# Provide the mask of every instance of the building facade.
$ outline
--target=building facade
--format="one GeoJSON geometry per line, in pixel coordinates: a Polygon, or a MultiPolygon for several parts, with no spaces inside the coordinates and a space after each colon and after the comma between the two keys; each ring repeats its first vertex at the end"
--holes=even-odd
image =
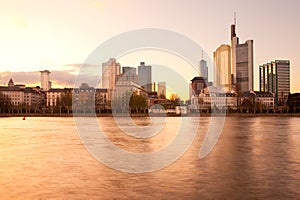
{"type": "Polygon", "coordinates": [[[278,105],[284,105],[290,92],[290,61],[288,60],[276,60],[269,63],[264,64],[259,66],[259,81],[260,91],[263,92],[269,92],[274,94],[275,100],[275,104],[278,105]]]}
{"type": "Polygon", "coordinates": [[[138,83],[138,75],[136,73],[136,68],[134,67],[122,67],[122,80],[132,81],[133,82],[138,83]]]}
{"type": "Polygon", "coordinates": [[[9,102],[9,108],[13,112],[15,111],[14,110],[18,112],[28,112],[32,111],[36,112],[44,106],[45,106],[45,94],[44,92],[39,86],[35,87],[26,87],[25,85],[21,84],[16,84],[16,86],[11,78],[8,83],[8,86],[1,86],[0,89],[0,93],[6,97],[9,102]]]}
{"type": "Polygon", "coordinates": [[[217,86],[222,87],[225,92],[232,90],[231,89],[231,47],[228,45],[221,45],[214,53],[215,72],[214,73],[214,85],[217,86]]]}
{"type": "Polygon", "coordinates": [[[236,30],[236,24],[234,23],[231,27],[231,83],[235,88],[235,90],[240,96],[243,92],[248,91],[252,91],[254,86],[253,85],[253,77],[254,79],[253,70],[253,40],[248,40],[244,43],[239,43],[239,37],[237,37],[236,30]]]}
{"type": "Polygon", "coordinates": [[[139,85],[143,87],[144,87],[147,92],[152,92],[152,66],[148,65],[145,65],[145,63],[141,62],[139,67],[138,65],[138,73],[139,85]]]}
{"type": "Polygon", "coordinates": [[[203,59],[201,59],[200,62],[200,76],[207,79],[208,81],[208,70],[207,61],[203,59]]]}
{"type": "Polygon", "coordinates": [[[235,51],[236,59],[236,84],[237,90],[238,92],[251,91],[253,90],[253,55],[253,40],[247,40],[245,43],[241,44],[237,44],[235,48],[236,48],[236,53],[235,51]]]}
{"type": "Polygon", "coordinates": [[[50,80],[50,74],[51,72],[47,70],[43,70],[45,71],[40,71],[41,75],[41,87],[44,91],[48,91],[50,88],[51,90],[52,84],[50,80]]]}
{"type": "Polygon", "coordinates": [[[105,88],[109,90],[113,90],[117,82],[117,76],[121,74],[121,67],[120,63],[116,62],[116,60],[115,58],[111,58],[110,60],[104,63],[102,63],[102,88],[105,88]]]}
{"type": "Polygon", "coordinates": [[[192,84],[191,82],[191,88],[190,86],[191,90],[191,96],[199,96],[199,94],[203,93],[205,89],[206,87],[207,89],[207,80],[202,77],[195,77],[191,80],[192,84]]]}

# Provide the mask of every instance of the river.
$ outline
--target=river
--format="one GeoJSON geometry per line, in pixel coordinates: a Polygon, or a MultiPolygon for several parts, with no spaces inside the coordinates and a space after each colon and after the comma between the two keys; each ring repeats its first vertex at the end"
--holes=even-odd
{"type": "MultiPolygon", "coordinates": [[[[197,122],[191,117],[191,123],[197,123],[199,126],[192,143],[177,160],[160,169],[147,172],[131,173],[118,170],[106,165],[98,160],[87,150],[78,134],[74,119],[70,117],[27,117],[25,121],[20,117],[2,117],[0,121],[0,199],[7,199],[250,199],[273,199],[300,198],[300,118],[278,117],[227,117],[220,137],[213,149],[205,158],[200,159],[198,154],[211,121],[211,117],[201,117],[197,122]]],[[[165,127],[157,134],[149,138],[135,138],[122,133],[112,117],[97,118],[99,126],[113,144],[130,152],[136,153],[157,151],[174,140],[176,136],[176,124],[180,124],[180,117],[166,117],[165,127]]],[[[134,118],[136,125],[146,126],[150,123],[148,118],[134,118]]],[[[146,165],[161,161],[157,160],[142,161],[146,165]]],[[[90,120],[86,120],[87,126],[90,120]]]]}

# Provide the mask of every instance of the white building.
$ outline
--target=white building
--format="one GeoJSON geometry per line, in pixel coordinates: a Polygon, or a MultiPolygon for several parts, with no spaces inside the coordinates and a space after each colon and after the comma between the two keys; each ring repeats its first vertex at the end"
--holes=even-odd
{"type": "Polygon", "coordinates": [[[111,58],[110,60],[104,63],[102,63],[102,88],[105,88],[109,90],[113,90],[117,82],[117,76],[121,74],[121,67],[120,63],[117,63],[115,58],[111,58]]]}
{"type": "Polygon", "coordinates": [[[112,95],[111,104],[113,112],[114,111],[120,112],[124,112],[128,110],[129,108],[129,102],[132,94],[141,95],[145,97],[146,98],[147,97],[147,93],[143,87],[142,87],[138,84],[132,81],[123,80],[119,80],[112,95]]]}
{"type": "Polygon", "coordinates": [[[237,110],[237,95],[234,93],[226,93],[220,92],[222,93],[202,93],[198,96],[193,96],[191,100],[191,104],[190,108],[189,108],[191,112],[196,112],[207,111],[211,110],[216,109],[223,111],[231,109],[232,110],[237,110]]]}
{"type": "Polygon", "coordinates": [[[51,90],[52,84],[50,80],[50,74],[51,72],[47,70],[43,70],[45,71],[40,71],[41,75],[41,87],[44,91],[48,91],[50,88],[51,90]]]}

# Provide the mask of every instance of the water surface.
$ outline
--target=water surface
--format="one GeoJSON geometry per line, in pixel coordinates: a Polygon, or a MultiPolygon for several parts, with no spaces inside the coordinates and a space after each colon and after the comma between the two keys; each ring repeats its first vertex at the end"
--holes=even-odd
{"type": "MultiPolygon", "coordinates": [[[[102,164],[91,155],[82,144],[76,131],[73,118],[56,118],[30,117],[25,120],[16,116],[16,118],[0,118],[0,199],[134,199],[247,199],[252,198],[269,199],[300,198],[300,127],[299,118],[259,117],[250,117],[244,118],[230,117],[226,118],[225,125],[221,136],[212,152],[205,159],[199,159],[198,154],[210,121],[209,117],[200,119],[198,132],[193,143],[180,159],[169,166],[158,171],[149,173],[133,174],[117,171],[102,164]]],[[[175,126],[166,126],[165,130],[149,139],[138,139],[125,135],[115,126],[112,118],[98,118],[99,123],[111,141],[119,147],[136,153],[154,151],[164,147],[176,136],[174,132],[175,126]]],[[[147,118],[138,118],[134,121],[140,125],[148,125],[147,118]]],[[[177,124],[179,118],[173,117],[167,120],[168,124],[177,124]]],[[[191,123],[198,123],[192,119],[191,123]]]]}

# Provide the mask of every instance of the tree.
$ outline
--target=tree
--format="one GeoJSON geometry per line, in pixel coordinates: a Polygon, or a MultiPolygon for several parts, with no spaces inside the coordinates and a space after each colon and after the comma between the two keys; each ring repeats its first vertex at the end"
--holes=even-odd
{"type": "Polygon", "coordinates": [[[147,108],[147,101],[145,97],[141,95],[137,95],[135,92],[131,97],[129,103],[129,105],[131,110],[136,112],[137,113],[141,113],[142,110],[144,113],[147,108]]]}
{"type": "Polygon", "coordinates": [[[9,112],[11,107],[11,99],[6,95],[0,92],[0,113],[9,112]]]}
{"type": "Polygon", "coordinates": [[[61,114],[63,112],[67,112],[69,114],[72,107],[72,94],[70,93],[64,93],[59,97],[57,97],[56,102],[56,108],[58,108],[58,112],[61,114]]]}
{"type": "Polygon", "coordinates": [[[173,94],[170,95],[170,99],[171,101],[175,101],[178,97],[178,95],[173,93],[173,94]]]}
{"type": "Polygon", "coordinates": [[[64,93],[66,94],[62,94],[61,99],[61,101],[60,99],[63,109],[67,111],[68,115],[69,114],[72,106],[72,94],[70,93],[64,93]]]}
{"type": "Polygon", "coordinates": [[[171,108],[172,109],[176,108],[175,107],[175,106],[179,106],[181,101],[178,95],[176,94],[171,94],[170,98],[171,108]]]}

